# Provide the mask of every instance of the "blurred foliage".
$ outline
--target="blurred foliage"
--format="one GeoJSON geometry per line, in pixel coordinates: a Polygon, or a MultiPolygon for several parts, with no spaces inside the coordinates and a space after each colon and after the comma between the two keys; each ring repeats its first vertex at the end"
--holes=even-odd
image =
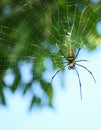
{"type": "Polygon", "coordinates": [[[70,42],[77,48],[84,45],[90,50],[94,50],[101,40],[100,35],[97,31],[96,26],[97,22],[101,20],[101,2],[95,4],[88,0],[1,0],[0,3],[0,102],[2,105],[6,105],[6,99],[4,89],[8,89],[14,93],[19,88],[24,95],[29,92],[32,96],[31,102],[30,106],[31,108],[36,105],[40,107],[45,106],[53,106],[52,100],[54,95],[54,90],[50,82],[44,79],[43,75],[47,70],[44,64],[46,58],[50,58],[52,62],[53,68],[56,69],[62,67],[63,65],[58,63],[62,60],[57,49],[56,44],[57,43],[63,52],[67,55],[67,50],[66,45],[70,42]],[[26,62],[32,63],[33,67],[31,71],[33,76],[29,82],[24,82],[22,79],[23,76],[20,70],[19,64],[22,63],[28,63],[26,62]],[[5,82],[4,78],[6,75],[7,70],[11,70],[15,77],[13,82],[10,86],[5,82]],[[39,94],[35,94],[35,90],[32,85],[37,82],[39,84],[40,88],[39,94]],[[41,92],[42,90],[42,94],[40,94],[41,92]]]}

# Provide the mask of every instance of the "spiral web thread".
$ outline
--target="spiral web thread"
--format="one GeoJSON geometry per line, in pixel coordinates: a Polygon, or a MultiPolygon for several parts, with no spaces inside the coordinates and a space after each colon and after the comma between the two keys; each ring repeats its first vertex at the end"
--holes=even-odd
{"type": "MultiPolygon", "coordinates": [[[[31,95],[37,95],[38,98],[36,102],[40,104],[40,100],[44,95],[49,97],[52,101],[53,95],[53,91],[50,85],[52,74],[50,70],[52,70],[52,67],[56,69],[63,67],[62,63],[63,59],[59,54],[56,44],[57,44],[66,56],[67,52],[67,44],[70,43],[77,47],[80,47],[84,45],[88,46],[90,48],[94,48],[96,45],[96,41],[99,37],[96,29],[96,25],[99,20],[101,20],[99,13],[95,16],[96,12],[101,10],[101,4],[95,4],[87,0],[81,2],[77,0],[73,1],[69,1],[62,0],[64,1],[54,0],[50,1],[48,0],[44,0],[44,2],[38,1],[31,1],[27,2],[23,1],[15,4],[9,4],[3,7],[2,8],[2,13],[0,21],[0,46],[1,50],[0,55],[0,69],[1,75],[3,82],[1,81],[3,85],[11,87],[12,91],[15,91],[18,86],[13,84],[20,84],[25,87],[23,87],[23,93],[25,94],[29,88],[31,95]],[[31,77],[27,80],[22,80],[24,79],[22,73],[21,66],[31,64],[30,73],[31,77]],[[9,85],[5,80],[5,76],[10,73],[14,76],[12,83],[9,85]],[[35,88],[36,85],[40,87],[35,88]],[[18,82],[20,78],[20,83],[18,82]],[[42,87],[42,85],[45,86],[46,87],[42,87]]],[[[35,96],[31,96],[33,97],[32,102],[35,100],[35,96]]],[[[48,101],[44,100],[45,104],[48,101]]],[[[49,104],[51,105],[51,100],[49,104]]]]}

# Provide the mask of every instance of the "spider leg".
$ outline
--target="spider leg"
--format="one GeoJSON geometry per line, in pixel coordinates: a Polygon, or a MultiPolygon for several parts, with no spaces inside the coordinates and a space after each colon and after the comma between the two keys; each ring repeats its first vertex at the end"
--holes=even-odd
{"type": "Polygon", "coordinates": [[[64,61],[62,62],[58,62],[57,65],[64,64],[68,63],[68,61],[64,61]]]}
{"type": "Polygon", "coordinates": [[[75,69],[75,70],[77,74],[79,82],[80,88],[80,97],[82,101],[82,88],[80,87],[82,87],[79,74],[76,68],[75,69]]]}
{"type": "Polygon", "coordinates": [[[76,55],[75,58],[76,59],[81,49],[81,46],[78,50],[76,55]]]}
{"type": "MultiPolygon", "coordinates": [[[[61,70],[61,69],[62,68],[58,69],[54,75],[52,76],[51,81],[51,85],[54,78],[61,70]]],[[[65,64],[67,65],[64,65],[65,68],[68,64],[65,64]]]]}
{"type": "Polygon", "coordinates": [[[84,66],[80,64],[74,63],[79,66],[80,66],[86,70],[90,73],[95,83],[96,83],[96,81],[92,73],[89,69],[84,66]]]}
{"type": "Polygon", "coordinates": [[[51,81],[51,85],[52,83],[52,82],[55,76],[59,73],[61,69],[57,70],[57,72],[52,76],[51,81]]]}
{"type": "Polygon", "coordinates": [[[90,62],[87,60],[81,59],[83,60],[78,60],[74,62],[79,62],[83,61],[90,62]]]}

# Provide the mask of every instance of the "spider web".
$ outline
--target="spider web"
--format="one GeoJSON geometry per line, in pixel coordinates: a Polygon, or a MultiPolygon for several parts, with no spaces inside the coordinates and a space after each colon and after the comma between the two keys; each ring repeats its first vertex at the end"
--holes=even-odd
{"type": "Polygon", "coordinates": [[[16,1],[12,1],[12,0],[8,3],[3,3],[3,1],[1,5],[0,28],[0,73],[1,71],[0,78],[1,76],[0,83],[1,81],[0,100],[1,104],[6,104],[6,101],[4,91],[6,88],[14,92],[19,89],[24,95],[28,92],[31,96],[31,103],[30,108],[34,105],[40,106],[47,105],[52,106],[52,102],[54,94],[54,89],[51,83],[50,84],[53,69],[60,69],[64,70],[63,65],[63,59],[59,53],[59,51],[56,45],[56,43],[65,55],[67,54],[67,45],[70,43],[76,48],[80,47],[84,45],[91,50],[95,48],[98,44],[98,41],[101,41],[100,35],[97,31],[96,27],[97,23],[101,20],[101,16],[100,14],[101,10],[101,6],[100,2],[96,3],[86,0],[82,1],[76,0],[46,0],[40,1],[42,0],[16,1]]]}

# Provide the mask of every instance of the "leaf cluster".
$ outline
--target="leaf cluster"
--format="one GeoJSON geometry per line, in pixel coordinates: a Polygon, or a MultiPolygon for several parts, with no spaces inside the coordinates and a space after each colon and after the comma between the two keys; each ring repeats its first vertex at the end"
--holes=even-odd
{"type": "Polygon", "coordinates": [[[63,64],[59,64],[59,61],[63,61],[63,58],[60,57],[56,44],[56,42],[66,55],[66,48],[67,42],[72,42],[73,45],[78,48],[82,45],[86,45],[89,49],[93,50],[96,46],[96,40],[99,36],[95,28],[95,25],[100,18],[101,11],[101,7],[97,4],[90,3],[89,1],[82,0],[67,0],[69,1],[61,0],[22,0],[15,0],[3,1],[0,2],[0,102],[2,105],[6,105],[6,99],[4,91],[6,88],[13,92],[17,91],[19,89],[25,96],[29,91],[32,96],[30,107],[36,106],[53,106],[52,99],[53,101],[54,90],[52,84],[48,81],[43,78],[43,75],[47,70],[44,64],[45,60],[47,57],[51,59],[53,68],[55,69],[59,68],[63,66],[63,64]],[[23,76],[20,70],[19,63],[26,63],[30,62],[33,66],[31,70],[32,75],[32,79],[27,83],[22,80],[23,76]],[[15,78],[13,82],[10,86],[3,80],[6,75],[6,71],[10,69],[13,73],[15,78]],[[32,90],[34,82],[38,82],[40,86],[40,90],[39,93],[41,93],[41,89],[43,94],[39,96],[41,94],[35,94],[34,89],[32,90]],[[72,26],[73,28],[72,35],[70,40],[66,41],[67,36],[68,38],[68,33],[70,33],[72,26]],[[90,39],[95,38],[94,41],[90,39]]]}

